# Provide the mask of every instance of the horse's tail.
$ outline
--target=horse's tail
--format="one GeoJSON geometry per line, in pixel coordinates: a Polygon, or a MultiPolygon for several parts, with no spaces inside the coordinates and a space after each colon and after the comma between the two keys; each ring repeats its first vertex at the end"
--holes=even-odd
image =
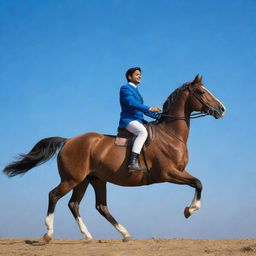
{"type": "Polygon", "coordinates": [[[61,148],[67,139],[66,138],[56,137],[49,137],[51,138],[47,138],[43,139],[36,144],[28,154],[20,154],[20,159],[11,163],[7,166],[4,168],[3,172],[10,177],[12,177],[17,175],[26,173],[26,172],[34,167],[44,163],[53,157],[58,149],[61,148]]]}

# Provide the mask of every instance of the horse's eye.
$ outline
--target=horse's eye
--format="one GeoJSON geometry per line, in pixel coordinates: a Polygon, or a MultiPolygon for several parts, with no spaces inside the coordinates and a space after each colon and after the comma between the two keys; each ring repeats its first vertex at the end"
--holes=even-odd
{"type": "Polygon", "coordinates": [[[197,93],[201,95],[202,95],[206,92],[199,90],[197,90],[197,93]]]}

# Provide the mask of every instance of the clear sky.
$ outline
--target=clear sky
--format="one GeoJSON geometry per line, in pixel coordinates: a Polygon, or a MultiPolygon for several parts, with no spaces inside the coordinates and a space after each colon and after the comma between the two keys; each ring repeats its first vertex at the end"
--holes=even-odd
{"type": "MultiPolygon", "coordinates": [[[[0,0],[0,107],[1,126],[0,168],[4,168],[19,153],[26,153],[42,138],[54,136],[69,138],[86,132],[95,131],[108,134],[115,134],[119,119],[119,87],[125,83],[125,71],[132,66],[141,66],[143,78],[139,88],[147,106],[161,106],[171,92],[185,82],[191,81],[197,73],[203,75],[205,86],[224,103],[227,109],[227,115],[219,120],[209,117],[192,120],[188,146],[190,159],[187,170],[202,181],[204,188],[202,196],[202,208],[187,220],[183,217],[183,210],[191,201],[194,194],[194,188],[166,183],[150,186],[130,188],[108,184],[108,202],[111,213],[136,238],[171,238],[175,237],[212,239],[256,237],[256,224],[255,217],[256,207],[255,120],[256,70],[256,0],[158,0],[139,0],[51,1],[35,0],[11,1],[0,0]]],[[[32,170],[22,177],[9,178],[0,173],[0,237],[40,237],[46,230],[44,223],[48,202],[48,192],[60,182],[56,166],[56,158],[32,170]]],[[[90,186],[81,205],[81,214],[94,238],[122,238],[117,232],[94,208],[95,198],[90,186]]],[[[83,238],[67,206],[70,193],[57,204],[55,219],[55,237],[68,238],[83,238]]]]}

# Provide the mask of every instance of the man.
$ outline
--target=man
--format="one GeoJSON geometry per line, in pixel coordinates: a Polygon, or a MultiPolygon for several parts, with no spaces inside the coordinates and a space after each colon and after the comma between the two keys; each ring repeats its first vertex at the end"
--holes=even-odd
{"type": "Polygon", "coordinates": [[[157,119],[159,115],[157,114],[162,110],[158,107],[149,107],[143,104],[143,99],[141,95],[138,90],[138,86],[141,81],[141,70],[138,66],[127,70],[126,74],[127,84],[121,87],[120,92],[120,99],[121,111],[119,124],[119,128],[124,128],[137,136],[134,142],[128,168],[130,172],[139,171],[145,170],[145,167],[140,167],[138,161],[138,157],[145,142],[147,138],[148,134],[146,129],[143,124],[145,121],[143,117],[143,114],[153,118],[157,119]]]}

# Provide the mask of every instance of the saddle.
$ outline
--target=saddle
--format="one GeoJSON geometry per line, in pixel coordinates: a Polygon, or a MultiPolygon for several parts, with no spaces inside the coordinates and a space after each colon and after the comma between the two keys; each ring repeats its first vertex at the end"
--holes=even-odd
{"type": "MultiPolygon", "coordinates": [[[[131,144],[132,144],[136,137],[136,135],[135,135],[124,128],[118,128],[118,132],[116,137],[115,140],[115,145],[118,146],[125,147],[131,144]]],[[[147,129],[148,135],[147,139],[144,145],[144,146],[148,146],[151,142],[153,139],[154,135],[154,131],[153,126],[151,123],[146,123],[148,124],[144,124],[145,128],[147,129]]]]}

